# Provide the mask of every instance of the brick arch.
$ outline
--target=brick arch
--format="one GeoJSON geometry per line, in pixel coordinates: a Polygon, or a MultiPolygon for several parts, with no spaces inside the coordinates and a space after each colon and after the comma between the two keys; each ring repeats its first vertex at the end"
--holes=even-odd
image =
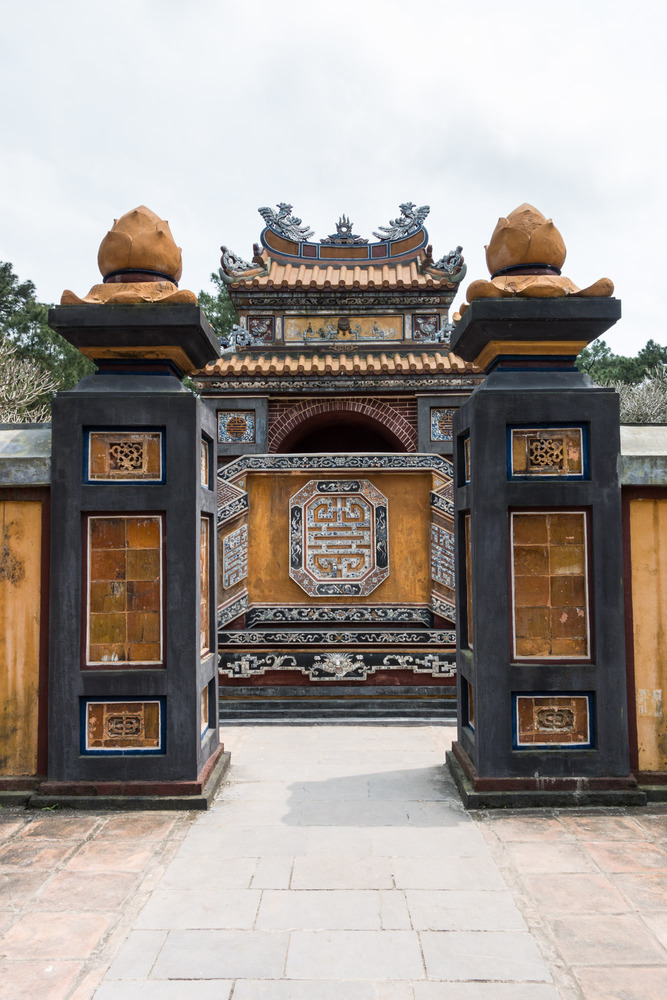
{"type": "Polygon", "coordinates": [[[308,424],[314,427],[328,423],[326,415],[337,416],[356,414],[360,421],[376,429],[385,436],[389,436],[399,450],[407,452],[417,452],[417,433],[415,428],[392,406],[377,400],[336,399],[338,400],[309,400],[296,404],[280,416],[269,428],[269,453],[276,453],[299,431],[299,436],[308,431],[308,424]]]}

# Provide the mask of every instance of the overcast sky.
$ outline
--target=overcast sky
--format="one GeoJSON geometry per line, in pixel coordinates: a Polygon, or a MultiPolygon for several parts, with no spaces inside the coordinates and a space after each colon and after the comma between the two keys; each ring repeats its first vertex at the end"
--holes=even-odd
{"type": "Polygon", "coordinates": [[[42,301],[57,302],[64,287],[84,295],[97,280],[96,249],[114,219],[142,202],[168,220],[184,256],[183,288],[210,290],[209,274],[218,267],[222,242],[248,259],[263,225],[256,208],[286,200],[320,238],[332,233],[339,215],[346,212],[364,237],[397,215],[400,201],[431,205],[427,226],[436,257],[462,243],[470,280],[487,275],[483,252],[498,218],[526,200],[554,219],[569,249],[564,271],[581,288],[604,276],[612,277],[623,304],[623,319],[606,339],[617,352],[634,353],[651,337],[667,345],[664,302],[665,254],[662,244],[666,202],[665,58],[667,3],[657,2],[494,0],[425,0],[412,4],[390,0],[234,0],[116,0],[112,3],[89,0],[0,0],[0,74],[4,104],[0,167],[0,259],[11,261],[21,278],[32,278],[42,301]]]}

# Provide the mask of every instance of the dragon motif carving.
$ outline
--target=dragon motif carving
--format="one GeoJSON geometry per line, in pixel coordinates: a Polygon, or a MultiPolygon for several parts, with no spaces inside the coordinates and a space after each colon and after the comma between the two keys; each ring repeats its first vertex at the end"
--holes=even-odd
{"type": "Polygon", "coordinates": [[[286,203],[277,203],[278,213],[267,207],[261,207],[257,210],[262,216],[267,226],[280,235],[295,242],[304,242],[310,239],[314,234],[314,230],[303,224],[301,219],[291,214],[293,205],[286,203]]]}
{"type": "Polygon", "coordinates": [[[376,238],[383,241],[402,239],[417,231],[422,225],[430,210],[430,206],[422,206],[417,208],[414,202],[400,204],[401,216],[390,221],[389,226],[378,226],[379,232],[372,233],[376,238]]]}

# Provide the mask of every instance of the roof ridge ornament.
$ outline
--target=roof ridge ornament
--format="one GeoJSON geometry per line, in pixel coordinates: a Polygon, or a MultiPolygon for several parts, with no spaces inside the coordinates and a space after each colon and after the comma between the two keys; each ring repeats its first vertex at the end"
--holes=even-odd
{"type": "Polygon", "coordinates": [[[221,262],[222,266],[227,273],[233,275],[240,275],[249,270],[253,269],[253,264],[246,261],[233,251],[224,245],[220,247],[222,254],[221,262]]]}
{"type": "Polygon", "coordinates": [[[336,234],[332,234],[320,241],[322,244],[345,245],[355,245],[368,244],[368,239],[358,236],[353,233],[353,225],[344,213],[336,224],[336,234]]]}
{"type": "Polygon", "coordinates": [[[430,211],[430,206],[425,205],[417,208],[414,202],[408,202],[399,205],[402,215],[396,219],[390,220],[389,227],[379,226],[379,232],[372,233],[376,238],[382,241],[403,239],[421,228],[425,219],[430,211]]]}
{"type": "Polygon", "coordinates": [[[278,213],[267,207],[261,207],[257,210],[263,217],[268,228],[290,240],[298,243],[308,241],[314,234],[314,230],[303,224],[301,219],[291,214],[293,206],[287,203],[277,203],[278,213]]]}

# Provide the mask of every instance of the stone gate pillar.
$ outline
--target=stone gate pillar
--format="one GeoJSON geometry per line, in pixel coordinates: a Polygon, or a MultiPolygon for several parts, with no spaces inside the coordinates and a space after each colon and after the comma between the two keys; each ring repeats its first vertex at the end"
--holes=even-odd
{"type": "Polygon", "coordinates": [[[96,374],[84,378],[73,391],[58,393],[53,404],[52,514],[48,780],[40,787],[40,797],[79,804],[112,800],[124,805],[145,805],[151,795],[168,807],[204,808],[227,760],[218,741],[215,597],[215,423],[209,411],[182,383],[182,377],[218,356],[217,340],[191,292],[176,291],[181,257],[166,224],[143,208],[119,220],[100,248],[100,266],[107,279],[82,300],[66,291],[62,305],[50,311],[49,324],[99,366],[96,374]]]}
{"type": "Polygon", "coordinates": [[[471,302],[452,336],[452,351],[485,370],[488,376],[456,414],[454,425],[458,595],[458,739],[447,761],[468,807],[637,803],[643,800],[629,771],[623,619],[621,501],[617,472],[619,445],[618,399],[614,391],[596,386],[573,366],[578,353],[620,318],[620,302],[610,296],[613,286],[605,278],[583,294],[559,272],[566,253],[556,229],[531,207],[524,206],[498,225],[486,254],[493,280],[474,283],[467,292],[471,302]],[[539,229],[536,248],[530,249],[530,232],[539,229]]]}

